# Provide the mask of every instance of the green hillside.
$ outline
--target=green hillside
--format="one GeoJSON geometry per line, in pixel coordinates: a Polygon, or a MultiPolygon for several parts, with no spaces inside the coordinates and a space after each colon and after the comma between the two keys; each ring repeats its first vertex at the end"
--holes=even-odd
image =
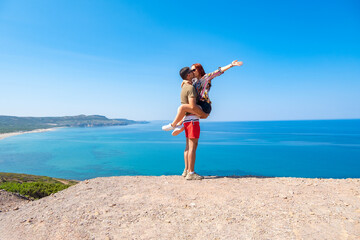
{"type": "Polygon", "coordinates": [[[49,195],[65,189],[69,187],[78,183],[78,181],[72,180],[61,179],[53,178],[45,176],[39,176],[26,174],[10,173],[0,172],[0,189],[2,189],[11,192],[18,193],[27,197],[31,199],[38,199],[49,195]]]}
{"type": "Polygon", "coordinates": [[[80,115],[76,116],[54,117],[26,117],[4,116],[0,116],[0,133],[6,133],[22,131],[29,131],[37,129],[43,129],[57,127],[87,127],[110,126],[116,126],[134,124],[142,124],[148,122],[142,121],[141,122],[125,119],[109,119],[104,116],[98,115],[80,115]]]}

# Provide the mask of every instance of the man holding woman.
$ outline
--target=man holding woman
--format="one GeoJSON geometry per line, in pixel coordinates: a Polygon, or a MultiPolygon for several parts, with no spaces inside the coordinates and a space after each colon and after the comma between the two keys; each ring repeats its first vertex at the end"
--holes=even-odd
{"type": "Polygon", "coordinates": [[[236,60],[224,67],[221,67],[212,73],[206,74],[201,64],[196,64],[192,65],[191,70],[189,67],[185,67],[180,70],[180,75],[183,80],[181,87],[181,105],[178,109],[178,113],[173,122],[161,128],[165,131],[173,130],[173,135],[176,135],[185,129],[186,141],[186,147],[184,153],[185,168],[182,176],[189,180],[200,180],[204,178],[197,174],[194,170],[197,146],[198,146],[198,141],[200,134],[200,129],[199,118],[207,118],[211,111],[211,102],[208,95],[211,87],[211,80],[216,77],[219,76],[229,69],[235,66],[241,66],[243,63],[236,60]]]}

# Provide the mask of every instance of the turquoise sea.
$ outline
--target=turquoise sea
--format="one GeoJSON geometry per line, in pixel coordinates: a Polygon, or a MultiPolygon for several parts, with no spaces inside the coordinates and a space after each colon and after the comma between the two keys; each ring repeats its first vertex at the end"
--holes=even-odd
{"type": "MultiPolygon", "coordinates": [[[[360,120],[316,120],[312,121],[271,121],[249,122],[217,122],[201,121],[201,132],[195,168],[199,174],[224,176],[235,175],[278,176],[326,178],[360,178],[360,120]]],[[[168,122],[156,121],[148,124],[113,127],[85,128],[64,128],[49,132],[25,134],[0,140],[0,172],[8,172],[23,173],[80,180],[103,176],[136,175],[180,175],[184,169],[183,152],[185,145],[185,138],[184,134],[174,137],[168,132],[161,131],[161,126],[168,122]]]]}

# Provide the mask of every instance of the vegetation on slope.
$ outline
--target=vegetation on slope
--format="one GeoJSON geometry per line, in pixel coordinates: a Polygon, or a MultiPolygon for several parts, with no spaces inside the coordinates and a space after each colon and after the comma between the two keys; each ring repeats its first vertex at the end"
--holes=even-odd
{"type": "Polygon", "coordinates": [[[0,133],[6,133],[24,131],[29,131],[37,129],[44,129],[56,127],[85,127],[108,126],[116,126],[133,124],[148,123],[144,121],[136,121],[124,119],[109,119],[104,116],[98,115],[80,115],[78,116],[52,117],[26,117],[4,116],[0,116],[0,133]]]}
{"type": "Polygon", "coordinates": [[[45,176],[39,176],[33,175],[12,173],[8,173],[0,172],[0,189],[3,189],[7,191],[17,193],[32,199],[37,199],[48,196],[52,194],[65,189],[71,186],[76,184],[78,181],[62,179],[53,178],[45,176]]]}

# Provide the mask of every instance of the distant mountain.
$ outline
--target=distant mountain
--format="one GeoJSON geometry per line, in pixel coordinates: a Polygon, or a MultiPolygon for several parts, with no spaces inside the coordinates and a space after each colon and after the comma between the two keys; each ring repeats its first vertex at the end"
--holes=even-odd
{"type": "Polygon", "coordinates": [[[0,116],[0,133],[5,133],[23,131],[29,131],[37,129],[43,129],[57,127],[89,127],[112,126],[116,126],[134,124],[144,124],[149,122],[143,121],[137,121],[125,119],[109,119],[104,116],[98,115],[81,115],[75,116],[53,117],[26,117],[4,116],[0,116]]]}

